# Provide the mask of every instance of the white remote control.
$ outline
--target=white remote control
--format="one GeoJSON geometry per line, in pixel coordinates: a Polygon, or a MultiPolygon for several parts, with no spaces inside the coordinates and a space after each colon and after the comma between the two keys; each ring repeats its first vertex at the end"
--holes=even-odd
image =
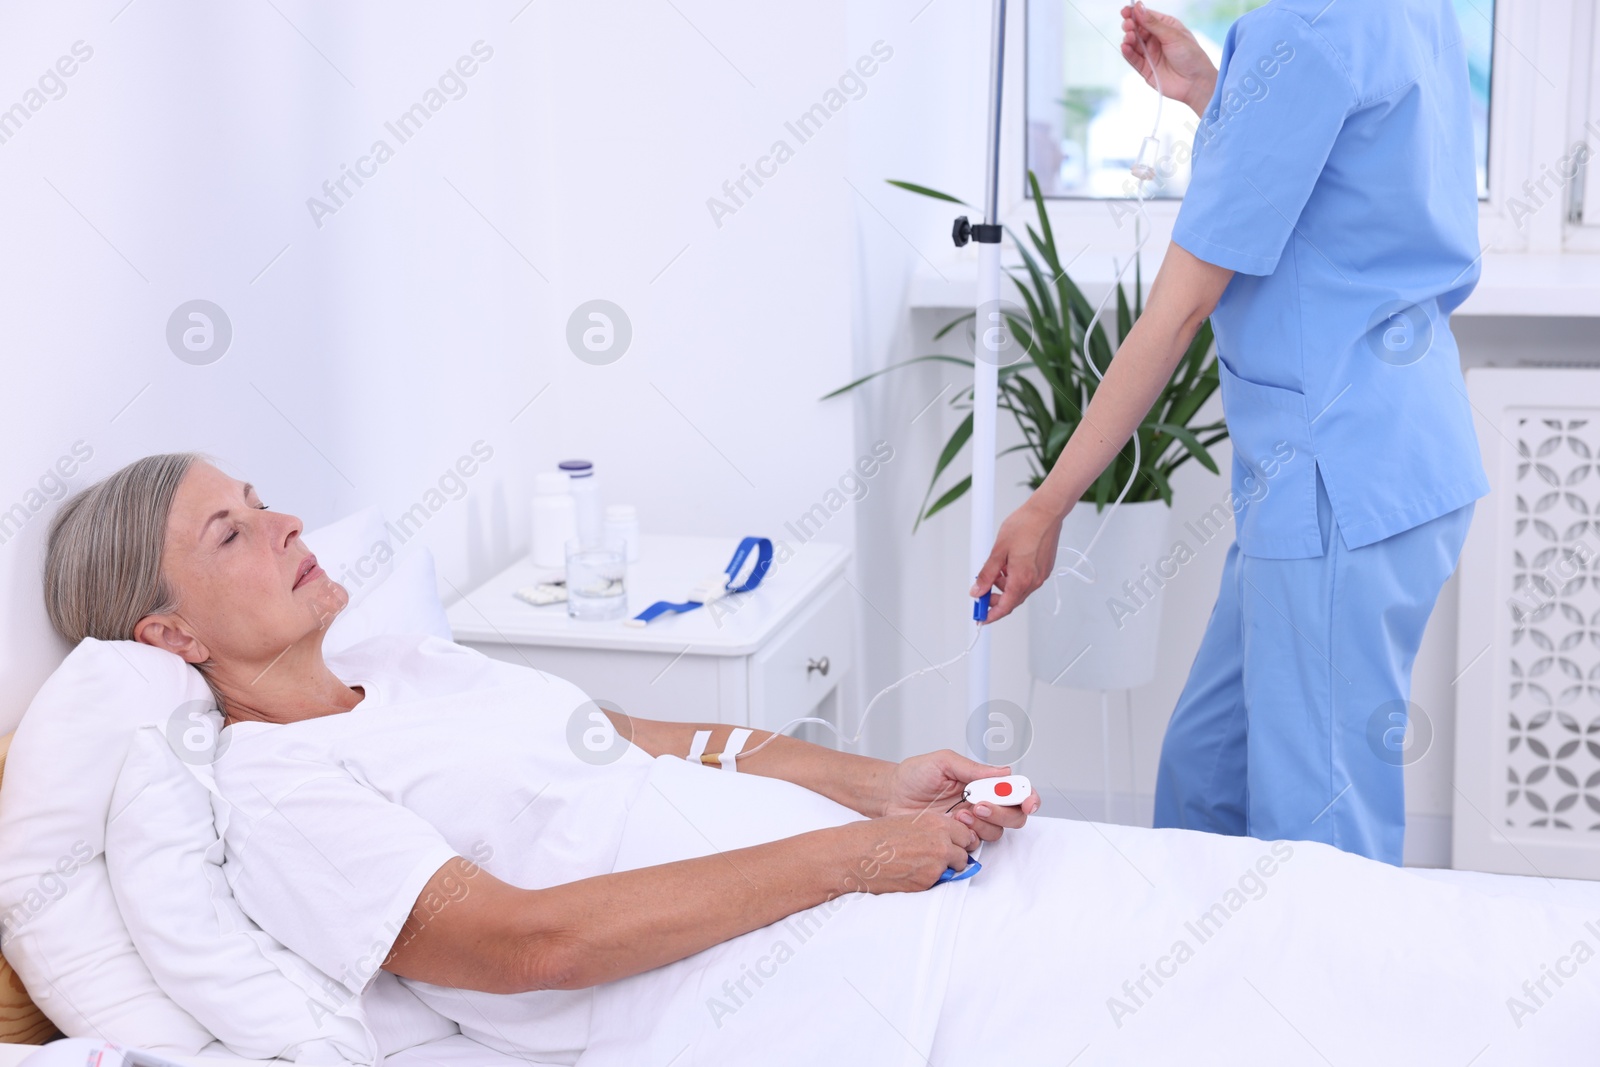
{"type": "Polygon", "coordinates": [[[1019,806],[1034,793],[1029,778],[1019,775],[1006,776],[974,780],[965,787],[964,800],[975,804],[984,803],[1002,806],[1019,806]]]}

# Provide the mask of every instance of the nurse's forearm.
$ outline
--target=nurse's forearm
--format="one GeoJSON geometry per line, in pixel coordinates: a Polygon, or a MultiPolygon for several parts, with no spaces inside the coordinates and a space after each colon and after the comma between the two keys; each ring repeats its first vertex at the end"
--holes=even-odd
{"type": "Polygon", "coordinates": [[[1032,500],[1058,518],[1065,515],[1116,457],[1149,411],[1200,328],[1215,307],[1233,272],[1200,260],[1173,243],[1152,286],[1147,308],[1125,337],[1078,426],[1032,500]]]}
{"type": "MultiPolygon", "coordinates": [[[[870,818],[883,814],[888,780],[896,765],[890,762],[838,751],[786,736],[779,736],[752,756],[736,756],[737,771],[782,779],[805,787],[870,818]]],[[[734,727],[725,724],[666,722],[623,717],[620,713],[608,713],[620,732],[651,756],[667,755],[686,757],[696,731],[709,730],[712,735],[705,751],[709,754],[722,753],[734,727]]],[[[765,742],[772,732],[758,729],[749,736],[744,748],[747,753],[765,742]]]]}
{"type": "Polygon", "coordinates": [[[1197,78],[1189,94],[1184,101],[1199,117],[1203,118],[1208,104],[1215,90],[1215,85],[1217,78],[1217,72],[1213,66],[1208,77],[1197,78]]]}
{"type": "Polygon", "coordinates": [[[1182,352],[1174,336],[1150,327],[1142,317],[1125,339],[1084,414],[1047,478],[1033,496],[1055,518],[1063,517],[1111,463],[1143,419],[1173,371],[1182,352]]]}

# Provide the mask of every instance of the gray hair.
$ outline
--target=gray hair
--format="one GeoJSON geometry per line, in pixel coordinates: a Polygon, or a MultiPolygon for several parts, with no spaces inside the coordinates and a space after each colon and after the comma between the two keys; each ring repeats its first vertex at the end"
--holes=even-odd
{"type": "Polygon", "coordinates": [[[134,640],[134,627],[144,616],[176,610],[175,594],[160,571],[169,515],[180,482],[195,462],[210,459],[198,452],[148,455],[70,497],[54,516],[49,529],[44,574],[44,598],[49,620],[58,633],[74,644],[89,636],[102,640],[134,640]]]}

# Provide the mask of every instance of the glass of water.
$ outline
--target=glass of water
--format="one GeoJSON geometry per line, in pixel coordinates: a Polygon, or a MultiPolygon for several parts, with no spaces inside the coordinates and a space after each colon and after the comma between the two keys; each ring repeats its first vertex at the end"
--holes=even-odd
{"type": "Polygon", "coordinates": [[[568,617],[585,621],[604,621],[622,618],[626,614],[627,602],[625,587],[626,550],[623,544],[584,545],[575,539],[566,542],[566,580],[568,617]]]}

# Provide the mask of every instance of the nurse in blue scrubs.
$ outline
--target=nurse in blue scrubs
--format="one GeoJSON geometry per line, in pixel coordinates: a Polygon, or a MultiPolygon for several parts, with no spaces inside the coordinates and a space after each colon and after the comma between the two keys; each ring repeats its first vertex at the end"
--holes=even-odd
{"type": "Polygon", "coordinates": [[[1240,509],[1217,603],[1162,745],[1154,824],[1270,839],[1314,840],[1399,865],[1404,835],[1403,761],[1394,740],[1404,728],[1414,657],[1440,589],[1456,566],[1475,503],[1488,489],[1448,316],[1475,286],[1479,272],[1475,159],[1464,41],[1449,0],[1275,0],[1233,24],[1216,70],[1178,20],[1136,6],[1124,9],[1124,55],[1149,81],[1153,61],[1165,92],[1197,112],[1191,180],[1145,312],[1123,343],[1077,429],[1044,483],[1004,522],[971,594],[1002,589],[990,620],[1009,613],[1053,573],[1062,518],[1127,442],[1207,316],[1215,330],[1224,411],[1233,446],[1232,484],[1240,509]]]}

